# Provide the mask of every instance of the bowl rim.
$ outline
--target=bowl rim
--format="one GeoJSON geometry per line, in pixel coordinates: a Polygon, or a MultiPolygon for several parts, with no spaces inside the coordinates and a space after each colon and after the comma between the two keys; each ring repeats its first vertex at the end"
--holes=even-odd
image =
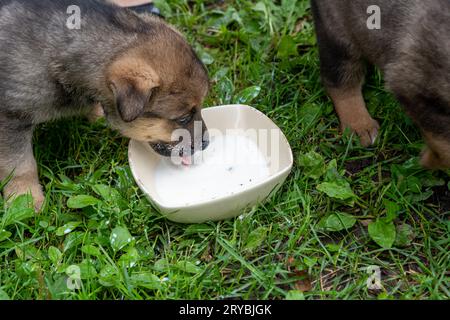
{"type": "MultiPolygon", "coordinates": [[[[207,110],[220,109],[234,107],[246,108],[255,111],[259,113],[268,120],[279,130],[281,134],[280,136],[288,146],[288,150],[289,164],[283,169],[263,180],[259,182],[252,184],[246,188],[238,192],[200,202],[189,204],[172,206],[164,204],[152,197],[150,192],[147,189],[144,184],[139,178],[135,170],[135,166],[133,158],[131,154],[131,145],[134,143],[145,143],[131,139],[129,143],[128,152],[128,160],[130,169],[137,184],[149,200],[160,209],[171,212],[164,214],[174,214],[181,210],[188,208],[193,209],[207,205],[210,205],[220,201],[225,201],[233,198],[239,196],[241,193],[257,189],[264,185],[277,179],[289,173],[293,166],[294,159],[292,149],[284,133],[268,116],[261,111],[251,106],[239,104],[229,104],[227,105],[213,106],[202,109],[202,111],[207,110]]],[[[150,147],[150,151],[154,152],[150,147]]]]}

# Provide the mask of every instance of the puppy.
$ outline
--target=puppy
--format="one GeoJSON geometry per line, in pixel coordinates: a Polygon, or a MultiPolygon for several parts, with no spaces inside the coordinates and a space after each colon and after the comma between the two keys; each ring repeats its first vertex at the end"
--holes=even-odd
{"type": "Polygon", "coordinates": [[[312,8],[316,29],[320,54],[322,78],[329,95],[332,99],[343,129],[348,127],[359,135],[362,145],[367,146],[374,143],[380,126],[368,113],[362,95],[361,90],[364,74],[364,65],[366,61],[377,66],[383,71],[388,89],[393,92],[406,111],[420,128],[427,145],[420,162],[427,168],[450,168],[450,2],[446,0],[345,0],[338,1],[320,0],[312,0],[312,8]],[[369,7],[374,5],[379,8],[379,28],[369,27],[367,21],[375,11],[369,7]]]}
{"type": "Polygon", "coordinates": [[[33,155],[32,138],[34,128],[39,124],[69,116],[84,115],[97,111],[95,106],[101,105],[108,123],[127,137],[149,143],[160,155],[169,156],[175,153],[181,156],[188,155],[207,146],[206,128],[201,117],[201,107],[209,88],[209,81],[206,69],[180,33],[160,19],[149,15],[141,16],[104,1],[92,0],[0,0],[0,144],[0,181],[13,175],[3,191],[5,198],[31,192],[38,210],[45,199],[38,178],[38,169],[33,155]],[[177,129],[185,129],[190,132],[191,141],[172,141],[172,132],[177,129]],[[200,123],[203,130],[194,130],[194,123],[200,123]],[[80,19],[77,27],[76,19],[78,14],[80,19]]]}

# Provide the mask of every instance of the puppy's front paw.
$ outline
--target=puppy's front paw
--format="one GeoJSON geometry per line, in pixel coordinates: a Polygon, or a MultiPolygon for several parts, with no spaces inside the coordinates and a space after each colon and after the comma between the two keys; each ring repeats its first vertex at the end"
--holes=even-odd
{"type": "Polygon", "coordinates": [[[359,136],[361,145],[367,147],[374,144],[378,135],[380,127],[377,121],[370,117],[366,119],[360,120],[356,122],[348,123],[342,123],[341,126],[342,130],[349,127],[351,131],[354,132],[359,136]]]}
{"type": "Polygon", "coordinates": [[[27,194],[31,194],[33,200],[34,208],[36,212],[40,212],[42,208],[45,198],[41,185],[38,183],[30,183],[30,182],[20,178],[16,178],[11,180],[7,185],[3,191],[5,199],[8,199],[8,203],[9,202],[21,195],[27,194]]]}

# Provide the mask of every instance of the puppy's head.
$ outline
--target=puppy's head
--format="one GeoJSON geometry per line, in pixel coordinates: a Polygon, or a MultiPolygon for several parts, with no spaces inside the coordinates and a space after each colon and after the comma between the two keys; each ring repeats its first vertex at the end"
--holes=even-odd
{"type": "Polygon", "coordinates": [[[181,35],[163,22],[158,22],[151,32],[141,37],[135,46],[126,50],[117,56],[108,67],[105,76],[109,90],[109,101],[103,104],[106,118],[112,127],[120,131],[123,135],[133,139],[150,143],[154,150],[164,156],[171,156],[175,150],[180,156],[194,153],[197,150],[206,148],[208,141],[206,130],[201,114],[201,109],[204,99],[208,92],[209,82],[206,69],[192,49],[181,35]],[[173,133],[183,128],[189,134],[189,138],[179,138],[173,139],[173,133]]]}

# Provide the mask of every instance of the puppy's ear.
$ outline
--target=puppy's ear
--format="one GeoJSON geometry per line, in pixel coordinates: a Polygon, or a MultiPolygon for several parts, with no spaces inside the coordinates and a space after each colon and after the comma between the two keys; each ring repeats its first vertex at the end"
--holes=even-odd
{"type": "Polygon", "coordinates": [[[146,63],[137,59],[125,57],[114,62],[109,68],[108,77],[108,81],[115,98],[117,108],[120,116],[124,122],[129,122],[133,121],[141,115],[155,90],[160,84],[160,80],[153,68],[146,63]]]}
{"type": "Polygon", "coordinates": [[[153,88],[147,88],[146,90],[142,90],[138,89],[134,82],[130,81],[126,79],[118,79],[120,80],[111,81],[111,88],[114,94],[117,108],[120,116],[124,122],[129,122],[133,121],[140,116],[143,112],[146,105],[149,101],[151,97],[153,88]]]}

